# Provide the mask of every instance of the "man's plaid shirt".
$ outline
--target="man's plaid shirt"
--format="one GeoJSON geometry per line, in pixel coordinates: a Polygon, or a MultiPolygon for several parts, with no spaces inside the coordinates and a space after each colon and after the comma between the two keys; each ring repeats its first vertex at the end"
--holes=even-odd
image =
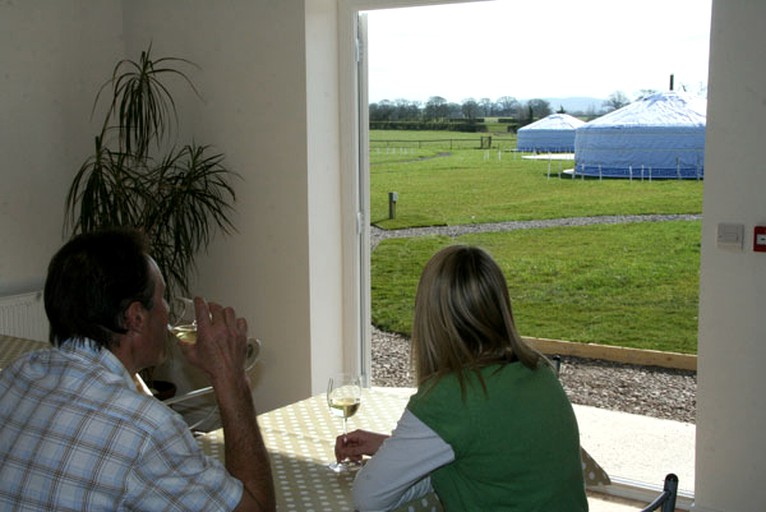
{"type": "Polygon", "coordinates": [[[110,351],[97,349],[93,342],[70,342],[56,348],[26,354],[0,372],[0,511],[50,510],[63,511],[77,510],[102,511],[134,510],[169,511],[194,510],[233,510],[242,496],[242,483],[230,476],[219,460],[209,458],[202,453],[181,416],[157,400],[138,392],[127,370],[110,351]]]}

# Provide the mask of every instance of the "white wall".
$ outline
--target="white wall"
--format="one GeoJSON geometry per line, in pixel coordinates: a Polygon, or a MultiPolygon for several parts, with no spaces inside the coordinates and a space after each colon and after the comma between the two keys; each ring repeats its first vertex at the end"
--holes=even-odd
{"type": "Polygon", "coordinates": [[[0,296],[41,289],[49,260],[62,242],[64,202],[72,178],[93,147],[93,138],[101,126],[90,122],[92,104],[99,87],[111,71],[115,56],[122,56],[122,10],[119,1],[69,0],[65,2],[30,0],[22,2],[0,2],[0,174],[0,296]]]}
{"type": "Polygon", "coordinates": [[[766,133],[766,62],[763,57],[766,37],[763,27],[766,20],[766,3],[753,0],[714,0],[711,33],[711,55],[707,125],[706,164],[701,273],[696,466],[696,511],[753,511],[766,509],[766,444],[763,439],[766,428],[766,396],[763,383],[763,363],[766,359],[766,333],[762,324],[766,299],[766,253],[752,252],[753,226],[766,224],[766,173],[764,169],[764,137],[766,133]],[[746,236],[743,252],[729,251],[716,247],[716,228],[722,222],[744,223],[746,236]]]}
{"type": "Polygon", "coordinates": [[[352,363],[347,365],[344,356],[348,344],[358,344],[357,332],[352,329],[357,324],[346,317],[355,317],[356,311],[343,311],[344,294],[353,292],[353,288],[344,289],[344,275],[352,272],[355,262],[344,255],[344,241],[353,243],[354,233],[343,233],[344,215],[348,218],[349,212],[343,210],[340,129],[339,49],[338,44],[339,27],[337,0],[314,0],[306,3],[307,103],[308,183],[310,255],[311,338],[311,381],[313,393],[325,391],[329,377],[335,372],[358,370],[352,363]]]}
{"type": "MultiPolygon", "coordinates": [[[[324,186],[331,190],[337,171],[332,122],[315,125],[331,142],[316,142],[311,151],[327,151],[329,158],[310,158],[307,125],[306,24],[303,0],[213,3],[202,0],[149,0],[126,3],[126,30],[136,51],[151,40],[156,54],[184,56],[202,67],[194,76],[205,101],[202,105],[191,95],[180,107],[189,109],[193,116],[184,129],[199,142],[210,143],[226,155],[227,164],[243,176],[237,184],[237,234],[229,238],[217,237],[208,255],[200,260],[197,292],[236,307],[238,313],[250,321],[250,332],[263,340],[262,358],[256,376],[255,398],[259,412],[309,396],[312,392],[312,352],[314,340],[324,335],[316,325],[318,314],[340,315],[339,306],[331,306],[337,294],[338,264],[325,272],[329,281],[324,298],[330,303],[314,314],[312,253],[321,258],[322,242],[312,235],[312,223],[323,223],[337,234],[337,215],[315,207],[310,213],[309,189],[310,171],[320,174],[315,179],[328,179],[324,186]]],[[[337,252],[331,246],[325,256],[331,265],[337,252]]],[[[333,88],[330,82],[329,107],[333,106],[333,88]]],[[[335,244],[338,235],[328,237],[327,244],[335,244]]]]}
{"type": "Polygon", "coordinates": [[[340,208],[336,12],[334,0],[310,1],[311,20],[307,18],[304,0],[213,3],[200,0],[127,1],[119,0],[34,0],[0,5],[0,48],[3,94],[0,98],[0,153],[3,157],[0,201],[0,295],[41,288],[49,258],[62,243],[63,201],[74,173],[89,152],[99,124],[88,121],[93,98],[119,58],[136,58],[151,42],[154,56],[170,55],[188,58],[202,69],[190,72],[204,99],[201,103],[192,93],[178,93],[182,139],[211,144],[226,155],[228,165],[243,176],[237,185],[237,234],[229,238],[218,237],[200,261],[197,292],[233,306],[251,322],[251,333],[263,339],[262,361],[256,374],[256,402],[261,412],[323,390],[329,372],[340,368],[342,338],[342,261],[340,257],[340,208]],[[307,69],[307,50],[316,64],[307,69]]]}

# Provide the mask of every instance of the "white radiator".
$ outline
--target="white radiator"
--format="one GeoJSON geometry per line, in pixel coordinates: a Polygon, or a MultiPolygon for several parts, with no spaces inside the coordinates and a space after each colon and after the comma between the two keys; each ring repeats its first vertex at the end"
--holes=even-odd
{"type": "Polygon", "coordinates": [[[41,341],[48,341],[49,324],[44,310],[43,295],[42,291],[17,295],[0,297],[0,334],[41,341]]]}

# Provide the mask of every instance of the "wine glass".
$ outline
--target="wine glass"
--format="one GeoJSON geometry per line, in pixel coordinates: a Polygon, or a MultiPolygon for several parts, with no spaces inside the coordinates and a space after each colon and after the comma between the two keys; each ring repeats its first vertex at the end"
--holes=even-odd
{"type": "Polygon", "coordinates": [[[247,349],[245,363],[245,371],[248,372],[254,367],[259,357],[262,343],[260,339],[256,338],[248,338],[247,343],[247,349]]]}
{"type": "MultiPolygon", "coordinates": [[[[344,437],[348,435],[347,426],[347,420],[356,413],[360,406],[361,400],[361,379],[358,375],[344,374],[339,374],[329,379],[327,391],[327,398],[328,406],[332,415],[343,418],[343,433],[344,437]]],[[[330,463],[329,468],[336,472],[340,472],[352,470],[358,468],[360,464],[349,460],[330,463]]]]}
{"type": "MultiPolygon", "coordinates": [[[[196,343],[197,337],[197,329],[196,312],[193,300],[186,297],[176,297],[171,308],[171,324],[167,327],[171,333],[182,342],[192,344],[196,343]]],[[[244,364],[245,371],[249,372],[253,368],[259,357],[262,343],[260,339],[254,338],[248,338],[246,356],[244,364]]]]}
{"type": "Polygon", "coordinates": [[[176,297],[171,306],[171,324],[168,326],[171,333],[182,342],[193,344],[196,343],[197,335],[197,327],[195,307],[192,299],[185,297],[176,297]]]}

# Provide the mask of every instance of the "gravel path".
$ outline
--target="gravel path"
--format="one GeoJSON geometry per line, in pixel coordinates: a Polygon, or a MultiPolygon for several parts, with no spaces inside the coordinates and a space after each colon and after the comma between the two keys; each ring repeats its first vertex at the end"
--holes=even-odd
{"type": "MultiPolygon", "coordinates": [[[[696,372],[632,365],[570,357],[563,357],[560,378],[567,393],[573,403],[691,423],[695,423],[696,397],[696,372]]],[[[563,219],[420,228],[386,231],[373,227],[371,233],[371,244],[373,248],[383,239],[440,234],[454,237],[466,233],[502,231],[558,226],[575,226],[593,224],[611,224],[631,222],[658,222],[672,220],[701,220],[701,215],[652,215],[648,216],[618,216],[563,219]]],[[[372,332],[372,384],[376,386],[405,387],[413,385],[409,370],[409,340],[402,336],[377,330],[373,325],[372,332]]]]}
{"type": "Polygon", "coordinates": [[[469,233],[500,232],[516,230],[566,226],[580,226],[598,224],[617,224],[641,222],[659,222],[679,220],[691,221],[702,219],[701,215],[685,214],[681,215],[642,215],[582,217],[558,219],[501,222],[450,226],[441,226],[392,230],[383,230],[374,226],[371,227],[371,245],[373,250],[381,240],[392,238],[405,238],[429,235],[443,235],[453,237],[469,233]]]}

